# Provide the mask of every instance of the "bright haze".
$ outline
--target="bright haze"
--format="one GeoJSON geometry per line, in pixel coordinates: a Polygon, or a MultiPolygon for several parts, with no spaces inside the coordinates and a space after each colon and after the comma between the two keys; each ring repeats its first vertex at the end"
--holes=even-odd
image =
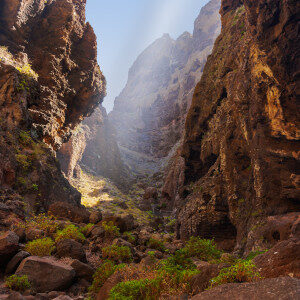
{"type": "Polygon", "coordinates": [[[115,97],[118,96],[126,84],[128,71],[139,54],[154,41],[165,33],[169,33],[171,37],[175,39],[185,31],[193,32],[193,24],[201,9],[209,0],[108,0],[87,0],[87,12],[86,17],[93,27],[97,36],[98,44],[98,62],[107,80],[107,95],[103,104],[108,112],[112,110],[115,97]]]}

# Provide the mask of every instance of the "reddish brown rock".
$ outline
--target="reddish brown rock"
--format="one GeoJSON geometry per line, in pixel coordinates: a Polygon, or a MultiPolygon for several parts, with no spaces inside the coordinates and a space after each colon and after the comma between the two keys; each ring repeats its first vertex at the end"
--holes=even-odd
{"type": "Polygon", "coordinates": [[[72,283],[75,276],[75,272],[73,268],[67,265],[58,262],[51,258],[43,258],[31,256],[22,261],[15,274],[22,275],[27,275],[29,280],[32,284],[32,287],[38,292],[47,292],[64,289],[68,288],[72,283]]]}
{"type": "Polygon", "coordinates": [[[296,299],[299,295],[299,286],[300,280],[288,277],[280,277],[282,278],[268,279],[253,283],[229,284],[225,284],[208,291],[199,294],[193,297],[192,300],[214,300],[218,299],[227,300],[260,300],[262,299],[267,300],[290,299],[288,300],[296,299]]]}
{"type": "Polygon", "coordinates": [[[266,278],[273,278],[281,276],[287,276],[300,278],[300,238],[293,238],[278,243],[278,244],[265,253],[258,256],[254,259],[254,262],[262,276],[266,278]]]}
{"type": "Polygon", "coordinates": [[[85,252],[82,244],[74,240],[70,239],[63,239],[57,243],[57,249],[56,256],[61,257],[59,258],[68,257],[74,259],[76,259],[80,261],[85,262],[87,261],[85,252]]]}
{"type": "Polygon", "coordinates": [[[54,217],[66,219],[73,221],[71,222],[80,223],[88,223],[90,214],[88,210],[83,206],[75,206],[71,204],[64,202],[56,202],[52,204],[51,204],[48,211],[49,214],[54,216],[54,217]]]}
{"type": "Polygon", "coordinates": [[[10,231],[7,232],[0,235],[0,260],[1,266],[5,266],[9,261],[17,252],[19,249],[19,238],[14,232],[10,231]]]}
{"type": "MultiPolygon", "coordinates": [[[[184,184],[175,196],[178,219],[177,232],[183,239],[193,235],[209,238],[215,237],[218,242],[225,243],[226,248],[236,245],[236,250],[250,250],[256,247],[267,247],[269,243],[262,239],[251,239],[252,233],[277,216],[300,211],[298,170],[299,166],[298,146],[299,132],[299,117],[297,121],[296,88],[298,80],[296,68],[299,37],[296,30],[299,5],[294,1],[237,1],[223,0],[221,9],[222,23],[222,31],[215,44],[214,49],[205,66],[201,80],[196,87],[185,125],[185,136],[181,155],[184,159],[184,180],[180,179],[184,184]]],[[[283,229],[285,237],[289,230],[283,229]]]]}

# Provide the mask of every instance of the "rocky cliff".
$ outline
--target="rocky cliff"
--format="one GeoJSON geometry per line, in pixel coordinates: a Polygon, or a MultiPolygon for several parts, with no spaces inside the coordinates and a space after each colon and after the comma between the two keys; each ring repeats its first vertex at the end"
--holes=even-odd
{"type": "Polygon", "coordinates": [[[75,131],[71,138],[67,143],[63,144],[58,153],[58,158],[61,164],[63,170],[67,178],[72,179],[80,176],[80,169],[83,168],[92,173],[102,176],[111,180],[119,187],[126,190],[130,182],[131,175],[128,169],[123,162],[116,140],[116,135],[115,130],[108,118],[105,108],[100,105],[91,116],[86,118],[75,131]]]}
{"type": "MultiPolygon", "coordinates": [[[[214,238],[228,248],[235,246],[236,251],[248,251],[260,248],[268,248],[292,235],[300,234],[296,224],[300,208],[299,197],[299,126],[297,96],[299,92],[299,36],[297,24],[299,20],[299,5],[298,1],[262,0],[257,1],[243,0],[223,0],[221,8],[222,31],[214,46],[213,53],[209,57],[201,79],[195,90],[191,107],[188,113],[185,128],[185,136],[180,160],[182,165],[181,180],[179,191],[175,201],[178,221],[177,227],[178,235],[183,238],[193,235],[209,238],[214,238]]],[[[173,185],[177,184],[178,177],[173,176],[173,185]]]]}
{"type": "Polygon", "coordinates": [[[105,80],[99,69],[96,58],[97,54],[96,39],[93,30],[89,24],[85,22],[85,1],[73,0],[47,0],[3,0],[0,4],[0,134],[0,173],[1,201],[6,202],[13,199],[20,199],[38,210],[46,209],[54,201],[66,201],[76,204],[80,204],[80,194],[73,188],[69,184],[63,176],[55,157],[54,153],[70,135],[73,128],[86,116],[90,115],[94,109],[102,99],[105,93],[105,80]]]}
{"type": "Polygon", "coordinates": [[[193,35],[185,31],[177,40],[173,40],[170,36],[166,34],[151,45],[139,56],[129,71],[128,81],[124,89],[116,99],[114,108],[109,117],[117,132],[117,139],[122,156],[131,169],[138,174],[152,174],[157,171],[166,163],[173,153],[172,148],[176,149],[176,145],[181,138],[186,113],[190,105],[195,84],[200,80],[207,56],[211,51],[214,41],[220,30],[219,8],[220,0],[213,0],[203,7],[195,23],[193,35]]]}

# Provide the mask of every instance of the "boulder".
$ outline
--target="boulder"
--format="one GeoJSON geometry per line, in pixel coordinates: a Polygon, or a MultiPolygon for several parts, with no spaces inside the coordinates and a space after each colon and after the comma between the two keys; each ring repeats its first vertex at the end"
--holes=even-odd
{"type": "Polygon", "coordinates": [[[10,231],[8,231],[0,236],[0,265],[2,266],[8,262],[17,252],[19,248],[19,238],[14,232],[10,231]]]}
{"type": "Polygon", "coordinates": [[[22,261],[16,272],[17,275],[27,275],[30,282],[31,282],[32,286],[36,292],[48,292],[65,289],[69,287],[73,282],[75,275],[75,270],[71,266],[63,264],[54,260],[53,258],[44,258],[33,256],[31,256],[22,261]]]}
{"type": "Polygon", "coordinates": [[[101,226],[93,226],[89,232],[88,230],[88,234],[92,235],[91,236],[91,237],[96,238],[103,238],[105,234],[105,231],[103,227],[101,226]]]}
{"type": "Polygon", "coordinates": [[[58,218],[66,219],[70,220],[75,223],[88,223],[89,221],[90,213],[85,207],[81,206],[76,206],[66,202],[56,202],[50,205],[48,213],[58,218]]]}
{"type": "Polygon", "coordinates": [[[210,264],[206,262],[202,262],[202,264],[199,262],[196,263],[198,269],[202,272],[192,277],[190,281],[190,285],[192,292],[192,294],[197,294],[202,292],[206,289],[208,288],[211,279],[217,276],[222,268],[224,267],[224,265],[212,264],[210,264]]]}
{"type": "Polygon", "coordinates": [[[5,272],[6,274],[10,274],[14,273],[21,262],[22,261],[26,258],[30,256],[30,254],[28,252],[24,251],[20,251],[10,260],[6,267],[5,272]]]}
{"type": "Polygon", "coordinates": [[[258,256],[254,258],[254,262],[258,268],[262,276],[266,278],[273,278],[281,276],[288,276],[300,278],[300,239],[293,238],[288,240],[280,242],[275,246],[267,252],[258,256]]]}
{"type": "Polygon", "coordinates": [[[95,269],[90,266],[87,264],[83,263],[76,259],[71,263],[71,267],[75,270],[76,276],[78,278],[83,278],[90,282],[92,281],[93,274],[95,273],[95,269]]]}
{"type": "Polygon", "coordinates": [[[299,290],[300,280],[295,278],[285,277],[279,277],[281,278],[268,279],[257,282],[252,283],[230,284],[224,284],[212,289],[201,293],[193,297],[192,296],[192,300],[214,300],[218,299],[223,300],[267,300],[277,300],[282,299],[291,300],[298,299],[299,295],[299,290]]]}
{"type": "Polygon", "coordinates": [[[99,223],[102,219],[102,213],[99,211],[95,211],[91,212],[89,219],[89,222],[93,224],[95,224],[99,223]]]}
{"type": "Polygon", "coordinates": [[[119,228],[121,233],[128,231],[130,231],[136,228],[136,224],[134,218],[131,214],[121,214],[123,215],[113,216],[106,216],[102,221],[102,222],[106,221],[107,222],[112,222],[119,228]]]}
{"type": "Polygon", "coordinates": [[[85,252],[82,244],[74,240],[70,239],[66,239],[59,241],[57,245],[57,249],[56,256],[61,257],[59,258],[65,257],[69,257],[74,259],[78,259],[79,261],[86,262],[86,254],[85,252]]]}

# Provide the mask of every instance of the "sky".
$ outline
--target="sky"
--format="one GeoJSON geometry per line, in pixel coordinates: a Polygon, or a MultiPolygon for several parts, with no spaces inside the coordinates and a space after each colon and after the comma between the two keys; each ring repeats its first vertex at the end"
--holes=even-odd
{"type": "Polygon", "coordinates": [[[91,23],[97,36],[98,46],[98,62],[107,80],[107,95],[103,103],[108,112],[112,110],[115,97],[119,95],[126,83],[129,69],[140,53],[148,46],[165,33],[169,33],[171,37],[175,39],[185,31],[193,32],[193,27],[194,21],[198,15],[202,6],[206,4],[209,0],[87,0],[87,6],[86,15],[87,21],[91,23]]]}

